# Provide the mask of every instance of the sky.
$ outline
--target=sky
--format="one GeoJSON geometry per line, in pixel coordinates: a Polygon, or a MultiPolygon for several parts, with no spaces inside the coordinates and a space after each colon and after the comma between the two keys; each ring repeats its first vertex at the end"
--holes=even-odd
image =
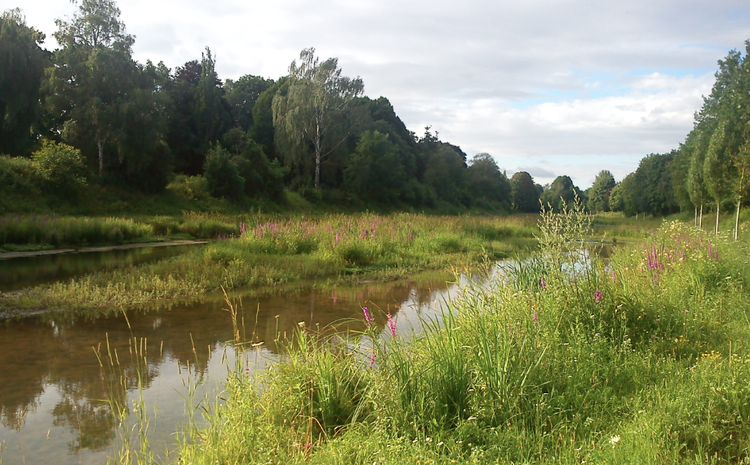
{"type": "MultiPolygon", "coordinates": [[[[156,0],[118,0],[122,20],[136,39],[133,50],[136,61],[162,61],[172,69],[197,58],[208,47],[215,56],[220,79],[234,79],[247,74],[279,79],[302,49],[314,47],[321,60],[336,56],[344,75],[363,78],[367,97],[386,97],[409,129],[422,136],[427,125],[442,140],[459,146],[472,158],[476,153],[489,152],[509,177],[517,171],[528,171],[539,184],[551,183],[557,175],[569,175],[580,188],[588,188],[601,170],[610,170],[618,181],[635,170],[643,156],[676,150],[693,126],[693,117],[713,85],[717,62],[734,49],[743,51],[750,36],[750,3],[746,0],[633,0],[613,2],[598,0],[314,0],[156,0]]],[[[0,9],[21,8],[29,25],[47,34],[46,49],[56,49],[54,19],[71,19],[78,5],[62,0],[0,0],[0,9]]]]}

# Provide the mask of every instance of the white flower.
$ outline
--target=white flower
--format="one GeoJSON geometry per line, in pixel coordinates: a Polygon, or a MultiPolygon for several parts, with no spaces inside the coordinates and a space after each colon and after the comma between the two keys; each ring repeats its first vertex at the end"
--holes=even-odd
{"type": "Polygon", "coordinates": [[[614,435],[609,439],[609,443],[614,447],[620,442],[621,438],[619,435],[614,435]]]}

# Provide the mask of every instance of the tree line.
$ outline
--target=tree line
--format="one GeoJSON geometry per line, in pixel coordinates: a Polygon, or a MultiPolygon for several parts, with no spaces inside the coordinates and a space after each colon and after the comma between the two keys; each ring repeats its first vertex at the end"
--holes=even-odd
{"type": "Polygon", "coordinates": [[[483,152],[470,159],[460,148],[442,140],[427,127],[421,137],[406,128],[387,99],[365,97],[362,79],[344,76],[336,58],[321,60],[310,47],[291,63],[288,75],[275,80],[252,75],[221,81],[216,70],[216,58],[207,47],[200,57],[172,70],[161,63],[137,63],[131,55],[135,38],[127,33],[114,0],[83,0],[73,18],[56,20],[58,49],[51,51],[43,49],[44,34],[27,25],[20,9],[6,11],[0,19],[0,153],[5,154],[0,165],[0,188],[19,181],[18,171],[34,170],[51,191],[72,196],[89,182],[119,186],[146,192],[159,192],[173,179],[206,188],[212,196],[230,199],[261,198],[282,201],[284,189],[296,190],[311,200],[410,208],[481,207],[538,211],[539,188],[527,172],[509,179],[491,156],[483,152]]]}
{"type": "Polygon", "coordinates": [[[13,190],[31,176],[49,192],[72,196],[85,189],[86,182],[113,185],[145,192],[160,192],[171,181],[204,189],[213,196],[236,200],[259,197],[282,202],[285,189],[297,191],[310,200],[396,208],[475,207],[537,213],[542,203],[556,209],[578,196],[592,212],[620,211],[628,215],[664,215],[683,210],[693,210],[699,223],[706,208],[719,212],[731,205],[738,211],[746,200],[750,175],[749,63],[741,53],[733,50],[719,65],[713,90],[695,116],[694,128],[680,147],[667,154],[651,154],[642,159],[637,170],[617,183],[610,171],[601,170],[590,188],[582,192],[568,176],[558,176],[550,185],[540,186],[528,172],[519,172],[508,178],[489,154],[481,153],[469,159],[460,147],[443,141],[428,126],[421,137],[407,129],[386,97],[374,99],[365,96],[362,79],[344,76],[336,58],[321,60],[312,48],[303,50],[289,68],[289,74],[276,80],[252,75],[221,81],[216,71],[216,58],[207,47],[201,57],[171,70],[162,63],[137,63],[131,55],[135,38],[127,32],[115,0],[82,0],[72,19],[56,19],[58,50],[43,49],[44,35],[27,24],[20,9],[6,11],[0,18],[0,155],[0,188],[13,190]]]}

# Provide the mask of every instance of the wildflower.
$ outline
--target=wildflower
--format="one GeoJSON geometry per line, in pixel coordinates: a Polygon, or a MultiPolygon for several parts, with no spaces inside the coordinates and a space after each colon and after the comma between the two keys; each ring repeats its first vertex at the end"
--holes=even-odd
{"type": "Polygon", "coordinates": [[[601,300],[602,295],[600,290],[596,290],[598,291],[595,291],[595,301],[598,302],[601,300]]]}
{"type": "Polygon", "coordinates": [[[335,238],[335,244],[338,244],[340,240],[340,236],[339,233],[336,233],[335,238]]]}
{"type": "Polygon", "coordinates": [[[546,282],[543,276],[540,281],[541,286],[542,290],[546,290],[546,282]]]}
{"type": "Polygon", "coordinates": [[[369,364],[371,368],[374,365],[376,357],[376,354],[374,350],[371,354],[369,364]]]}
{"type": "Polygon", "coordinates": [[[369,327],[374,321],[374,319],[371,315],[369,311],[368,307],[364,306],[366,307],[362,307],[363,314],[364,314],[365,321],[369,327]]]}
{"type": "Polygon", "coordinates": [[[613,270],[611,275],[612,277],[613,282],[616,281],[616,272],[613,270]]]}
{"type": "Polygon", "coordinates": [[[609,439],[609,443],[614,447],[620,442],[621,438],[619,435],[614,435],[609,439]]]}
{"type": "Polygon", "coordinates": [[[537,312],[538,311],[534,310],[533,315],[533,323],[536,325],[538,322],[537,316],[537,312]]]}
{"type": "Polygon", "coordinates": [[[394,338],[396,335],[396,324],[395,320],[390,313],[387,316],[387,323],[391,334],[394,338]]]}

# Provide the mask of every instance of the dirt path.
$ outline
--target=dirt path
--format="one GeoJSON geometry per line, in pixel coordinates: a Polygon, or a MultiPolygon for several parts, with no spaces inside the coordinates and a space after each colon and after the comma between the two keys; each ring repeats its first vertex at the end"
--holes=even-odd
{"type": "Polygon", "coordinates": [[[0,260],[62,254],[94,252],[106,252],[116,250],[122,250],[149,247],[160,247],[186,245],[203,244],[209,242],[204,240],[172,240],[174,241],[155,242],[137,243],[121,245],[114,245],[91,247],[68,248],[34,251],[12,252],[4,252],[0,253],[0,260]]]}

